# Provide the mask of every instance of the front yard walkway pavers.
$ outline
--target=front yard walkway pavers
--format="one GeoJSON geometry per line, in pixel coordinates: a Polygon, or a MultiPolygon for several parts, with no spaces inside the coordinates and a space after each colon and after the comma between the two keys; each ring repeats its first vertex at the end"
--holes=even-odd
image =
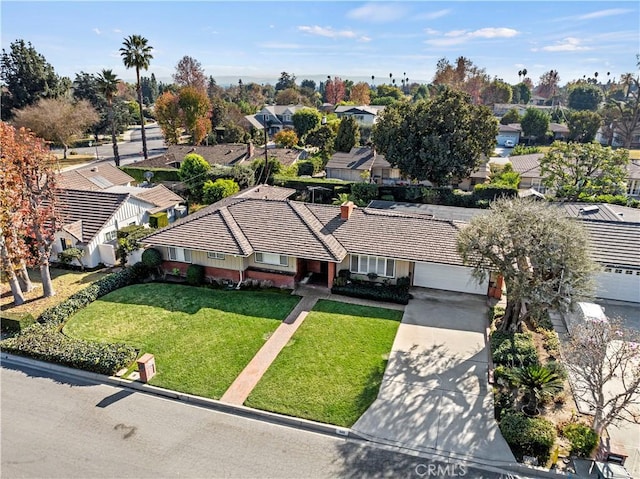
{"type": "Polygon", "coordinates": [[[231,404],[242,405],[272,363],[302,323],[319,298],[314,295],[308,295],[303,298],[271,336],[222,396],[221,401],[231,404]]]}
{"type": "Polygon", "coordinates": [[[485,297],[416,288],[400,324],[377,399],[351,428],[366,438],[413,449],[456,457],[473,457],[496,464],[500,462],[516,462],[495,421],[492,391],[488,384],[488,367],[489,353],[485,338],[487,308],[485,297]]]}

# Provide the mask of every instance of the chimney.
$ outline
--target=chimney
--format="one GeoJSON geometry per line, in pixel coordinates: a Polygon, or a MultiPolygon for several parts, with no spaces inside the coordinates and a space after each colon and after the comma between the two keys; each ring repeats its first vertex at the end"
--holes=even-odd
{"type": "Polygon", "coordinates": [[[341,220],[345,221],[349,219],[354,208],[354,204],[351,200],[347,202],[343,203],[340,208],[341,208],[341,220]]]}
{"type": "Polygon", "coordinates": [[[250,160],[254,155],[255,148],[252,142],[248,142],[247,147],[247,159],[250,160]]]}

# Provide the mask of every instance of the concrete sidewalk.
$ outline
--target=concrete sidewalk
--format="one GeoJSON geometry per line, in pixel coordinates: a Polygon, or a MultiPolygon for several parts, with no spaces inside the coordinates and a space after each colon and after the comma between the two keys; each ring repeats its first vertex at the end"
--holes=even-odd
{"type": "Polygon", "coordinates": [[[229,404],[242,405],[269,367],[297,330],[317,301],[319,296],[309,295],[303,297],[281,324],[230,386],[220,400],[229,404]]]}
{"type": "Polygon", "coordinates": [[[421,289],[413,292],[415,297],[407,307],[393,345],[392,351],[377,399],[351,429],[370,439],[413,449],[456,457],[475,457],[497,463],[516,462],[494,419],[493,395],[487,379],[489,355],[485,339],[486,319],[486,298],[467,294],[421,289]]]}

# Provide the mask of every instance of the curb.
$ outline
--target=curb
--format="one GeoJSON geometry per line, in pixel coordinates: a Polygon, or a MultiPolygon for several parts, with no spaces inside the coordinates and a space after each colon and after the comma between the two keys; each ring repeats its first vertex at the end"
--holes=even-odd
{"type": "Polygon", "coordinates": [[[170,390],[135,381],[84,371],[33,359],[2,352],[0,356],[0,363],[26,367],[37,370],[54,372],[91,381],[95,383],[112,385],[126,388],[157,396],[180,401],[189,404],[214,410],[219,412],[296,428],[327,435],[363,440],[364,438],[350,429],[328,424],[279,414],[243,406],[233,405],[216,400],[170,390]]]}

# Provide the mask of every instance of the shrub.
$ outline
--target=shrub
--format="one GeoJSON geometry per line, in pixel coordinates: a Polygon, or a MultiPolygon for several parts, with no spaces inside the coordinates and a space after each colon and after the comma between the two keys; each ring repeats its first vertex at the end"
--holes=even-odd
{"type": "Polygon", "coordinates": [[[526,146],[521,144],[517,144],[511,151],[510,156],[517,156],[531,154],[539,153],[541,152],[540,147],[534,146],[526,146]]]}
{"type": "Polygon", "coordinates": [[[501,197],[515,197],[518,193],[517,187],[511,186],[502,186],[494,184],[479,184],[474,186],[473,197],[475,201],[486,200],[492,201],[501,197]]]}
{"type": "Polygon", "coordinates": [[[208,180],[203,184],[203,202],[210,204],[239,192],[239,185],[233,180],[220,178],[214,181],[208,180]]]}
{"type": "Polygon", "coordinates": [[[204,266],[196,264],[190,264],[187,269],[186,275],[187,283],[193,285],[203,285],[205,276],[205,271],[204,266]]]}
{"type": "Polygon", "coordinates": [[[505,313],[505,308],[501,306],[495,306],[489,309],[489,322],[490,324],[494,322],[494,321],[503,317],[505,313]]]}
{"type": "Polygon", "coordinates": [[[141,262],[146,266],[150,268],[157,268],[162,264],[163,260],[162,255],[160,251],[154,248],[147,248],[142,254],[141,258],[141,262]]]}
{"type": "Polygon", "coordinates": [[[501,391],[497,389],[494,389],[494,412],[495,418],[499,421],[507,414],[512,411],[514,403],[514,399],[513,395],[509,392],[501,391]]]}
{"type": "Polygon", "coordinates": [[[543,345],[544,349],[548,351],[552,355],[556,357],[559,355],[559,340],[557,332],[544,329],[540,331],[543,337],[543,345]]]}
{"type": "Polygon", "coordinates": [[[19,335],[0,342],[1,349],[6,352],[64,365],[97,373],[111,375],[132,362],[136,356],[136,350],[132,347],[122,344],[112,344],[86,341],[70,338],[58,331],[58,327],[54,324],[34,324],[19,335]]]}
{"type": "Polygon", "coordinates": [[[570,423],[562,429],[562,435],[571,442],[571,454],[581,457],[589,457],[598,444],[599,438],[596,432],[586,425],[581,423],[570,423]]]}
{"type": "Polygon", "coordinates": [[[358,283],[352,283],[342,285],[334,284],[331,290],[333,294],[341,294],[346,296],[383,301],[387,301],[400,304],[407,304],[411,296],[406,288],[393,285],[381,285],[358,283]]]}
{"type": "Polygon", "coordinates": [[[549,362],[544,366],[553,373],[557,375],[560,379],[564,381],[568,378],[568,374],[566,369],[564,365],[557,361],[554,360],[549,362]]]}
{"type": "Polygon", "coordinates": [[[141,274],[141,267],[139,263],[129,268],[126,268],[117,273],[111,274],[102,278],[76,293],[57,305],[44,311],[37,320],[41,323],[59,325],[63,323],[73,314],[90,303],[103,296],[115,290],[138,282],[141,274]]]}
{"type": "Polygon", "coordinates": [[[29,313],[20,313],[4,312],[0,311],[0,327],[3,332],[14,333],[22,331],[35,322],[35,318],[29,313]]]}
{"type": "Polygon", "coordinates": [[[555,442],[556,436],[556,430],[554,424],[547,420],[542,418],[530,418],[521,413],[507,413],[502,419],[499,424],[501,432],[517,458],[521,460],[524,455],[533,456],[537,458],[539,464],[545,464],[549,457],[551,448],[555,442]]]}
{"type": "Polygon", "coordinates": [[[378,185],[374,183],[354,183],[351,188],[351,193],[353,196],[356,203],[361,206],[366,206],[370,201],[375,200],[378,196],[378,185]]]}
{"type": "Polygon", "coordinates": [[[525,367],[531,365],[539,364],[536,348],[530,333],[511,333],[495,331],[492,335],[490,342],[493,360],[496,365],[503,365],[511,367],[525,367]]]}
{"type": "Polygon", "coordinates": [[[304,160],[302,161],[298,161],[294,164],[297,166],[297,176],[311,176],[315,173],[315,169],[313,161],[308,160],[304,160]]]}
{"type": "Polygon", "coordinates": [[[78,248],[72,247],[73,248],[68,248],[59,253],[58,254],[58,259],[64,264],[71,264],[73,260],[77,260],[79,263],[84,253],[84,251],[78,248]]]}

